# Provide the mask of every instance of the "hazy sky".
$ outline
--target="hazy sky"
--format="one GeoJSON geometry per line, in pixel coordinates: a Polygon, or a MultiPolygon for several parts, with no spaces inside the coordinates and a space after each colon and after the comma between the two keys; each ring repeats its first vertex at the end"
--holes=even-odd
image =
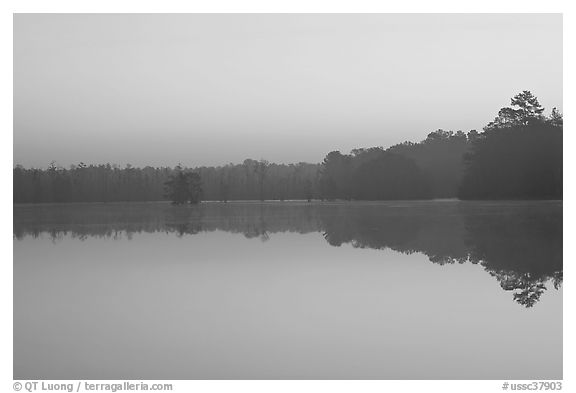
{"type": "Polygon", "coordinates": [[[348,152],[355,147],[386,146],[407,140],[419,141],[436,128],[467,131],[484,127],[520,90],[532,90],[548,112],[554,105],[562,110],[562,18],[560,14],[475,14],[405,14],[177,14],[136,15],[124,14],[17,14],[14,18],[14,163],[45,168],[53,159],[65,167],[77,162],[146,165],[215,165],[264,158],[274,162],[320,162],[330,150],[348,152]]]}

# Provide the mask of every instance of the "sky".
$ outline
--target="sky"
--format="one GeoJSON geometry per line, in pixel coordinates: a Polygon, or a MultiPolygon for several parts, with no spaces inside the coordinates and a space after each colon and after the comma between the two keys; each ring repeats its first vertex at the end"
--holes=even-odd
{"type": "Polygon", "coordinates": [[[242,162],[245,158],[264,159],[277,163],[320,162],[329,151],[338,150],[344,153],[358,147],[389,146],[406,141],[421,142],[432,130],[481,130],[518,91],[529,90],[537,96],[548,114],[554,106],[562,112],[562,14],[14,14],[14,164],[45,169],[53,160],[65,167],[82,162],[141,166],[213,166],[242,162]]]}

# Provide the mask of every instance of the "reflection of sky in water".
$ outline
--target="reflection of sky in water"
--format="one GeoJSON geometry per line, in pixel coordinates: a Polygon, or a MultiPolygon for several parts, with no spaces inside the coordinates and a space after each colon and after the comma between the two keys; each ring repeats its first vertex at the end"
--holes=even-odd
{"type": "Polygon", "coordinates": [[[45,211],[43,216],[15,210],[15,233],[20,240],[14,242],[14,378],[43,378],[327,378],[442,379],[558,379],[562,377],[562,289],[555,290],[551,280],[562,272],[561,249],[561,205],[534,204],[519,208],[453,204],[430,210],[431,204],[417,203],[409,209],[374,207],[351,207],[269,206],[255,215],[256,206],[191,209],[186,220],[172,219],[170,206],[144,214],[118,216],[122,209],[79,213],[45,211]],[[515,286],[544,280],[547,289],[531,309],[516,304],[506,287],[510,280],[521,280],[515,286]],[[117,230],[123,233],[122,241],[101,234],[117,230]],[[52,229],[37,238],[25,235],[52,229]]]}

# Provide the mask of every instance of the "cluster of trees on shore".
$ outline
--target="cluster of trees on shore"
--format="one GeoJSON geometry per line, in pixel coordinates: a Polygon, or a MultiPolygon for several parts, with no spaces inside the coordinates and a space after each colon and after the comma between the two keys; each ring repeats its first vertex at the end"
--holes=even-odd
{"type": "Polygon", "coordinates": [[[344,155],[337,151],[329,153],[323,161],[319,187],[323,198],[327,199],[364,200],[424,199],[441,198],[453,198],[457,196],[457,192],[464,169],[463,157],[477,133],[473,130],[467,135],[461,131],[456,132],[440,130],[429,134],[425,140],[419,143],[406,142],[386,149],[379,147],[353,150],[350,155],[344,155]]]}
{"type": "Polygon", "coordinates": [[[554,107],[549,117],[542,116],[544,110],[536,98],[528,91],[523,91],[511,100],[512,107],[502,108],[493,122],[486,126],[483,133],[474,140],[469,151],[464,158],[466,167],[458,195],[462,199],[561,199],[563,190],[563,151],[562,147],[563,135],[563,117],[554,107]]]}
{"type": "Polygon", "coordinates": [[[124,168],[114,165],[88,165],[81,163],[66,169],[53,162],[47,169],[26,169],[18,165],[13,170],[14,203],[142,201],[154,201],[168,199],[176,203],[190,202],[195,203],[201,200],[225,201],[234,200],[381,200],[446,198],[477,199],[562,199],[562,140],[563,122],[562,115],[554,108],[550,116],[543,116],[544,108],[528,90],[512,97],[511,106],[500,110],[495,120],[487,125],[481,133],[471,129],[468,133],[439,130],[431,133],[420,143],[407,142],[387,148],[379,147],[355,149],[349,154],[343,154],[338,151],[329,152],[321,164],[276,164],[263,160],[247,159],[241,164],[212,167],[185,168],[153,167],[135,168],[129,165],[124,168]]]}
{"type": "Polygon", "coordinates": [[[321,195],[326,199],[369,200],[450,198],[471,199],[562,199],[562,142],[563,122],[562,115],[554,108],[548,118],[542,114],[544,110],[536,98],[527,90],[512,98],[510,107],[502,108],[495,120],[487,125],[482,133],[472,130],[467,133],[438,130],[429,134],[425,140],[419,143],[408,142],[385,149],[381,148],[355,149],[348,156],[336,151],[328,154],[324,160],[320,180],[321,195]]]}

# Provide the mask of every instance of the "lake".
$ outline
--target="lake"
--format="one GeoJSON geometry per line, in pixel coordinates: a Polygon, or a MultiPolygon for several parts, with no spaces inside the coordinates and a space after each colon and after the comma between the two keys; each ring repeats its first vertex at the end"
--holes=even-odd
{"type": "Polygon", "coordinates": [[[14,205],[14,379],[462,379],[537,380],[562,378],[562,201],[496,202],[417,201],[413,202],[335,203],[324,202],[214,203],[178,207],[165,203],[14,205]]]}

